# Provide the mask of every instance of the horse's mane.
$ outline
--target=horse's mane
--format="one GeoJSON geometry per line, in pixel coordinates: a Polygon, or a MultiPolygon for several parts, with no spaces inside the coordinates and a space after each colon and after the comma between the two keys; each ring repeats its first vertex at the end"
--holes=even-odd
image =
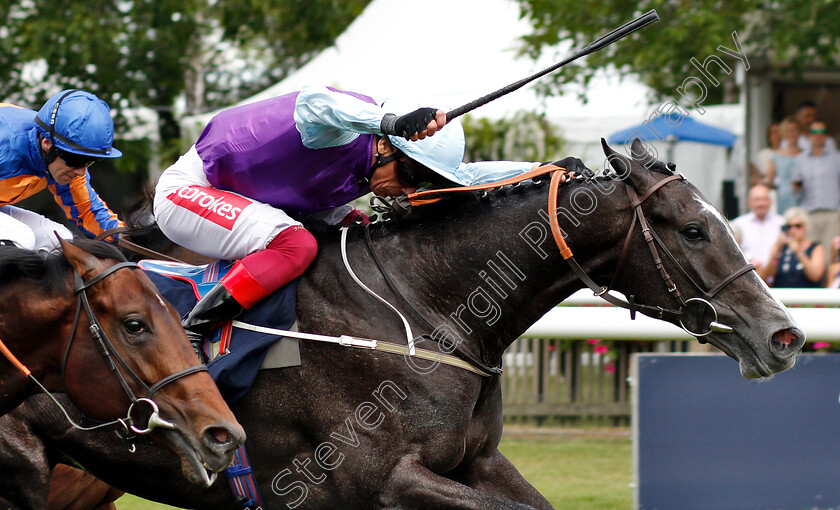
{"type": "MultiPolygon", "coordinates": [[[[498,207],[504,207],[531,194],[546,190],[548,178],[534,181],[524,181],[518,185],[491,189],[484,191],[467,191],[444,194],[442,201],[412,207],[409,214],[402,216],[392,215],[388,221],[374,223],[370,229],[372,237],[386,237],[413,228],[417,224],[431,220],[440,221],[454,221],[467,216],[478,214],[482,211],[498,207]]],[[[327,225],[321,222],[309,222],[304,225],[321,243],[336,239],[340,226],[327,225]]],[[[614,173],[587,178],[579,178],[565,182],[560,189],[567,189],[586,185],[591,181],[611,181],[617,179],[614,173]]]]}
{"type": "MultiPolygon", "coordinates": [[[[36,282],[47,290],[54,290],[66,287],[66,275],[70,266],[62,252],[58,251],[45,255],[35,251],[10,246],[0,247],[0,280],[5,285],[22,280],[30,280],[36,282]]],[[[116,248],[104,242],[80,238],[76,238],[72,243],[99,258],[124,261],[127,259],[116,248]]]]}
{"type": "MultiPolygon", "coordinates": [[[[447,194],[442,201],[418,207],[412,207],[410,214],[403,216],[392,215],[389,220],[375,223],[371,229],[371,237],[385,237],[408,229],[421,222],[431,220],[456,220],[485,208],[497,207],[516,199],[544,188],[547,183],[548,177],[533,180],[524,181],[518,185],[496,188],[481,192],[472,191],[447,194]]],[[[144,198],[124,215],[133,242],[150,249],[163,251],[171,241],[163,234],[157,225],[152,209],[154,190],[146,190],[144,198]]],[[[315,236],[319,243],[333,242],[337,239],[340,227],[317,221],[304,222],[304,227],[315,236]]],[[[613,181],[618,179],[617,175],[609,170],[600,174],[587,177],[579,177],[563,184],[563,189],[586,185],[593,181],[613,181]]],[[[647,166],[649,170],[665,174],[673,174],[673,168],[657,160],[647,166]]]]}

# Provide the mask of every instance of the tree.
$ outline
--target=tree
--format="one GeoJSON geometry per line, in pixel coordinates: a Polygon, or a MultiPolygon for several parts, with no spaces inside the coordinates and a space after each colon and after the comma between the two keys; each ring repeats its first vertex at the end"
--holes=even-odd
{"type": "MultiPolygon", "coordinates": [[[[833,0],[814,2],[795,0],[652,0],[637,3],[620,0],[519,0],[522,14],[533,21],[533,32],[525,37],[526,53],[534,56],[544,49],[566,39],[571,40],[574,48],[582,48],[602,34],[655,7],[662,20],[554,74],[543,82],[544,92],[560,93],[562,84],[573,82],[587,84],[598,70],[614,66],[622,75],[635,73],[659,94],[676,97],[675,89],[686,78],[699,72],[691,62],[692,57],[702,63],[710,55],[719,55],[731,66],[741,64],[737,59],[725,55],[717,48],[721,45],[735,50],[732,32],[736,32],[749,61],[770,63],[777,71],[798,74],[811,65],[837,65],[840,55],[840,2],[833,0]]],[[[734,80],[720,80],[730,86],[710,89],[707,101],[734,100],[734,80]]]]}
{"type": "Polygon", "coordinates": [[[6,20],[0,29],[0,99],[37,108],[49,95],[64,87],[82,88],[96,93],[119,112],[131,107],[148,107],[159,111],[161,139],[165,142],[179,136],[173,108],[179,98],[185,97],[187,112],[230,104],[279,79],[326,46],[360,13],[370,0],[73,0],[62,2],[47,0],[0,0],[0,16],[6,20]]]}
{"type": "Polygon", "coordinates": [[[470,114],[464,118],[463,123],[466,138],[465,161],[487,161],[502,160],[525,161],[547,161],[559,159],[563,151],[564,142],[561,136],[559,127],[549,122],[544,114],[522,111],[518,111],[511,120],[500,120],[492,121],[485,118],[474,119],[470,114]]]}

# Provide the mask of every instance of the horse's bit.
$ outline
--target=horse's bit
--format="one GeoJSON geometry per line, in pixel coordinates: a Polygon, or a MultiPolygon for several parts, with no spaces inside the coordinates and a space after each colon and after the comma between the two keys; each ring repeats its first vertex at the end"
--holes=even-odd
{"type": "Polygon", "coordinates": [[[84,430],[89,430],[119,423],[127,436],[131,433],[144,436],[157,428],[178,430],[175,424],[160,417],[158,405],[153,400],[154,394],[164,386],[188,375],[207,370],[206,365],[197,365],[179,371],[164,378],[151,386],[147,385],[127,364],[114,347],[95,315],[89,303],[85,290],[118,270],[124,268],[137,268],[137,264],[132,262],[121,262],[108,268],[86,282],[83,281],[81,275],[74,270],[77,299],[77,304],[72,328],[62,362],[62,381],[65,380],[67,363],[82,308],[84,309],[89,321],[91,335],[105,360],[131,402],[126,417],[108,423],[86,428],[77,425],[71,421],[74,427],[84,430]],[[136,384],[146,392],[145,396],[139,398],[134,394],[121,370],[115,364],[114,359],[136,384]],[[144,406],[148,408],[148,417],[142,426],[141,412],[144,406]]]}
{"type": "Polygon", "coordinates": [[[629,309],[633,320],[637,311],[645,315],[659,319],[669,319],[680,324],[683,330],[699,339],[713,333],[733,333],[735,329],[718,321],[718,312],[710,300],[726,286],[739,277],[755,269],[752,264],[748,264],[734,271],[709,290],[705,292],[702,287],[691,278],[649,225],[642,209],[642,203],[661,187],[670,182],[685,179],[682,174],[671,175],[659,181],[639,199],[632,186],[625,184],[634,214],[612,282],[606,287],[599,286],[588,276],[574,259],[560,232],[560,228],[557,222],[557,191],[562,173],[558,171],[552,175],[549,196],[548,211],[553,235],[562,255],[576,274],[594,293],[614,305],[629,309]],[[668,290],[681,305],[679,311],[637,303],[631,294],[626,301],[609,293],[610,288],[614,284],[626,257],[630,239],[636,224],[637,219],[657,267],[668,290]],[[657,245],[681,273],[704,296],[684,299],[664,266],[656,246],[657,245]],[[694,332],[682,322],[691,303],[699,303],[712,310],[713,318],[705,332],[694,332]]]}

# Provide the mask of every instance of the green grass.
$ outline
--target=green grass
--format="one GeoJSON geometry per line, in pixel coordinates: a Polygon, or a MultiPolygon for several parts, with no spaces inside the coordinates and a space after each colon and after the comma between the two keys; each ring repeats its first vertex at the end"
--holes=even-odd
{"type": "Polygon", "coordinates": [[[118,510],[159,510],[176,508],[164,504],[147,501],[135,496],[127,494],[117,500],[116,503],[118,510]]]}
{"type": "MultiPolygon", "coordinates": [[[[591,430],[543,429],[527,429],[508,426],[500,450],[533,485],[559,510],[629,510],[632,506],[632,487],[631,443],[627,429],[595,429],[591,430]]],[[[152,503],[127,494],[117,501],[118,510],[158,510],[173,508],[162,504],[152,503]]]]}
{"type": "Polygon", "coordinates": [[[632,506],[632,464],[631,441],[626,433],[616,437],[612,434],[604,435],[587,433],[536,435],[518,432],[513,434],[508,433],[500,446],[500,450],[517,468],[524,477],[559,510],[629,510],[632,506]]]}

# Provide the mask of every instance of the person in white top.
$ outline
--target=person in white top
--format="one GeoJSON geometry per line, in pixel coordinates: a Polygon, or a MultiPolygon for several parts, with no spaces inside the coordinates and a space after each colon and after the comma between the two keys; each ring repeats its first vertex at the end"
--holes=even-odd
{"type": "Polygon", "coordinates": [[[765,265],[768,261],[774,244],[778,239],[782,226],[785,222],[783,217],[771,210],[770,190],[765,184],[758,184],[750,188],[747,202],[750,212],[736,218],[730,223],[740,231],[741,237],[741,247],[749,261],[757,265],[765,265]]]}

